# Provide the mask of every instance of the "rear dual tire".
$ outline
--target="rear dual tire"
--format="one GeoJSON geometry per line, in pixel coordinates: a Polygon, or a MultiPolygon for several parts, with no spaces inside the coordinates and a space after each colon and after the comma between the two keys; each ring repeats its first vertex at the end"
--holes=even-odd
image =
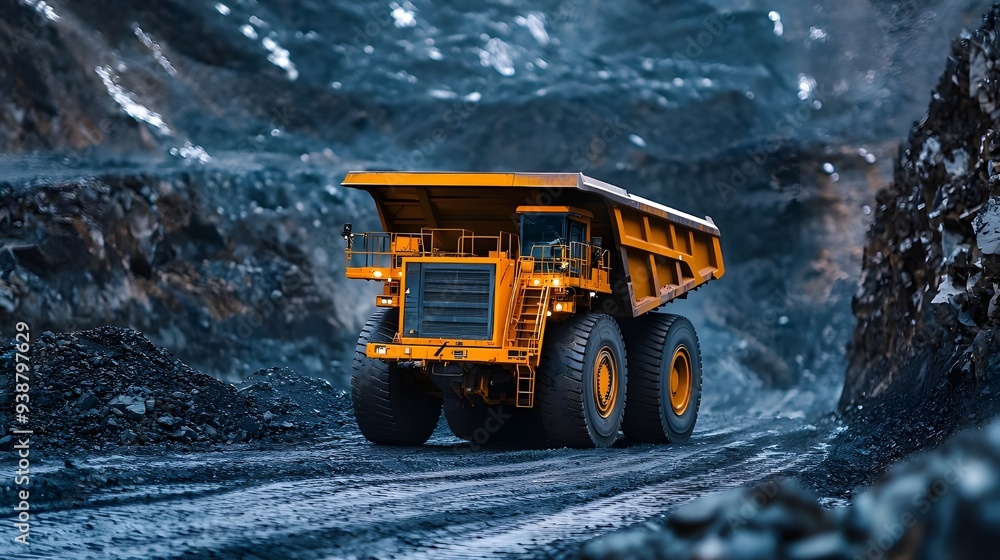
{"type": "Polygon", "coordinates": [[[698,339],[694,328],[688,319],[678,315],[651,313],[626,321],[623,328],[629,359],[629,379],[626,408],[622,428],[627,440],[640,443],[671,443],[687,441],[693,432],[700,406],[702,383],[702,365],[698,339]]]}

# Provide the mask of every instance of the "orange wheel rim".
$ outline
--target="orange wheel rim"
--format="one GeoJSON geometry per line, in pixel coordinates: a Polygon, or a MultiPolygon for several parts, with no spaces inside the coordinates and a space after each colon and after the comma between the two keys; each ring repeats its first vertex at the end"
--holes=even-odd
{"type": "Polygon", "coordinates": [[[675,351],[671,360],[670,377],[670,399],[671,407],[676,415],[682,415],[687,409],[690,402],[692,390],[692,376],[690,355],[685,346],[681,345],[675,351]]]}
{"type": "Polygon", "coordinates": [[[611,349],[605,345],[598,353],[594,366],[594,399],[599,415],[603,418],[609,417],[615,408],[618,397],[618,380],[617,367],[614,355],[611,349]]]}

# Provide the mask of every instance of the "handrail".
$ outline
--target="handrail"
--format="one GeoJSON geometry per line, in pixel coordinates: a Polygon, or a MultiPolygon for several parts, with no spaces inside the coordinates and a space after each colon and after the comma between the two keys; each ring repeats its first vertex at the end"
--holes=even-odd
{"type": "MultiPolygon", "coordinates": [[[[478,236],[465,229],[439,229],[423,228],[420,233],[406,234],[375,232],[356,234],[356,239],[346,249],[346,263],[349,268],[358,267],[395,269],[401,267],[401,259],[406,256],[439,256],[463,258],[486,255],[495,249],[496,254],[512,258],[520,254],[520,238],[516,235],[505,231],[495,236],[478,236]],[[457,235],[448,247],[441,247],[438,242],[450,235],[457,235]],[[450,247],[454,251],[443,251],[450,247]]],[[[590,279],[594,269],[610,273],[609,251],[583,242],[570,242],[569,244],[547,245],[536,244],[531,248],[530,255],[518,258],[518,267],[525,258],[532,261],[532,268],[536,273],[557,274],[573,278],[590,279]]],[[[521,277],[521,268],[517,269],[517,277],[521,277]]]]}
{"type": "Polygon", "coordinates": [[[422,237],[430,241],[424,247],[425,255],[442,256],[470,256],[463,253],[458,245],[460,238],[467,236],[474,235],[473,231],[457,228],[422,228],[420,233],[422,237]],[[450,233],[454,238],[454,251],[446,250],[452,247],[444,247],[443,242],[450,233]]]}
{"type": "Polygon", "coordinates": [[[503,232],[495,236],[478,236],[466,229],[423,228],[420,233],[401,233],[369,232],[357,234],[346,249],[347,267],[360,266],[371,268],[395,268],[399,266],[399,258],[405,256],[439,256],[462,257],[485,256],[484,247],[512,259],[519,254],[519,237],[515,234],[503,232]]]}
{"type": "Polygon", "coordinates": [[[352,261],[356,258],[363,258],[363,263],[359,266],[379,268],[392,268],[392,247],[395,240],[395,234],[379,232],[369,232],[355,235],[361,239],[355,239],[348,247],[346,251],[346,263],[348,267],[352,267],[352,261]],[[354,247],[360,242],[362,250],[358,250],[354,247]],[[382,260],[388,260],[387,266],[382,264],[382,260]]]}
{"type": "Polygon", "coordinates": [[[531,250],[531,258],[535,259],[535,272],[546,273],[557,273],[573,278],[590,278],[592,269],[596,268],[607,272],[611,271],[608,261],[609,251],[582,242],[572,242],[568,245],[563,244],[553,245],[534,245],[531,250]],[[596,266],[593,257],[596,250],[598,256],[596,266]]]}
{"type": "Polygon", "coordinates": [[[484,242],[489,241],[494,243],[488,247],[494,247],[497,254],[504,254],[509,258],[518,253],[519,237],[508,232],[501,232],[500,235],[493,236],[464,235],[459,238],[458,245],[458,250],[461,255],[478,255],[481,253],[476,251],[476,241],[484,242]],[[466,249],[468,244],[468,252],[466,249]]]}
{"type": "Polygon", "coordinates": [[[508,342],[513,344],[514,340],[509,336],[513,328],[516,328],[516,323],[519,319],[518,315],[520,311],[520,305],[515,306],[516,299],[518,294],[524,292],[520,288],[519,284],[521,276],[521,259],[519,259],[515,266],[515,271],[513,281],[513,286],[508,304],[508,313],[505,336],[508,342]]]}

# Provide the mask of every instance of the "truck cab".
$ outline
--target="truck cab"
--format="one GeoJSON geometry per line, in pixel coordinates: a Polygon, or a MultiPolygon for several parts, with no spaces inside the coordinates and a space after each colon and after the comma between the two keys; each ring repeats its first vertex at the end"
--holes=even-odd
{"type": "MultiPolygon", "coordinates": [[[[576,265],[585,259],[588,250],[599,249],[601,244],[600,237],[595,243],[590,234],[590,223],[594,215],[583,209],[562,206],[522,206],[517,209],[522,257],[531,257],[540,261],[564,259],[567,265],[576,265]]],[[[572,272],[579,272],[579,266],[574,266],[572,272]]]]}

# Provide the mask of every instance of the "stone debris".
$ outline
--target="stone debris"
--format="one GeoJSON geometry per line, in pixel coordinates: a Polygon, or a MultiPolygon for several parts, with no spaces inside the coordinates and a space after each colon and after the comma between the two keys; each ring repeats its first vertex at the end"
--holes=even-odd
{"type": "MultiPolygon", "coordinates": [[[[64,334],[45,333],[32,343],[31,404],[28,425],[34,430],[39,449],[54,452],[96,451],[143,445],[226,444],[245,442],[288,442],[335,436],[350,420],[350,398],[325,381],[296,374],[290,370],[274,368],[256,372],[237,387],[190,368],[167,351],[154,345],[138,332],[118,327],[104,327],[87,331],[64,334]]],[[[13,384],[0,387],[0,429],[6,435],[14,425],[13,384]]],[[[0,347],[0,367],[13,372],[14,346],[0,347]]],[[[0,451],[10,447],[10,440],[0,443],[0,451]]]]}
{"type": "Polygon", "coordinates": [[[756,560],[787,559],[803,560],[872,558],[889,560],[919,558],[977,559],[1000,545],[996,527],[1000,525],[1000,420],[981,430],[975,428],[963,433],[936,450],[894,467],[876,487],[856,497],[850,506],[828,508],[821,506],[812,493],[787,480],[706,496],[678,508],[662,523],[648,523],[587,542],[581,556],[588,560],[643,559],[693,560],[698,559],[756,560]]]}

